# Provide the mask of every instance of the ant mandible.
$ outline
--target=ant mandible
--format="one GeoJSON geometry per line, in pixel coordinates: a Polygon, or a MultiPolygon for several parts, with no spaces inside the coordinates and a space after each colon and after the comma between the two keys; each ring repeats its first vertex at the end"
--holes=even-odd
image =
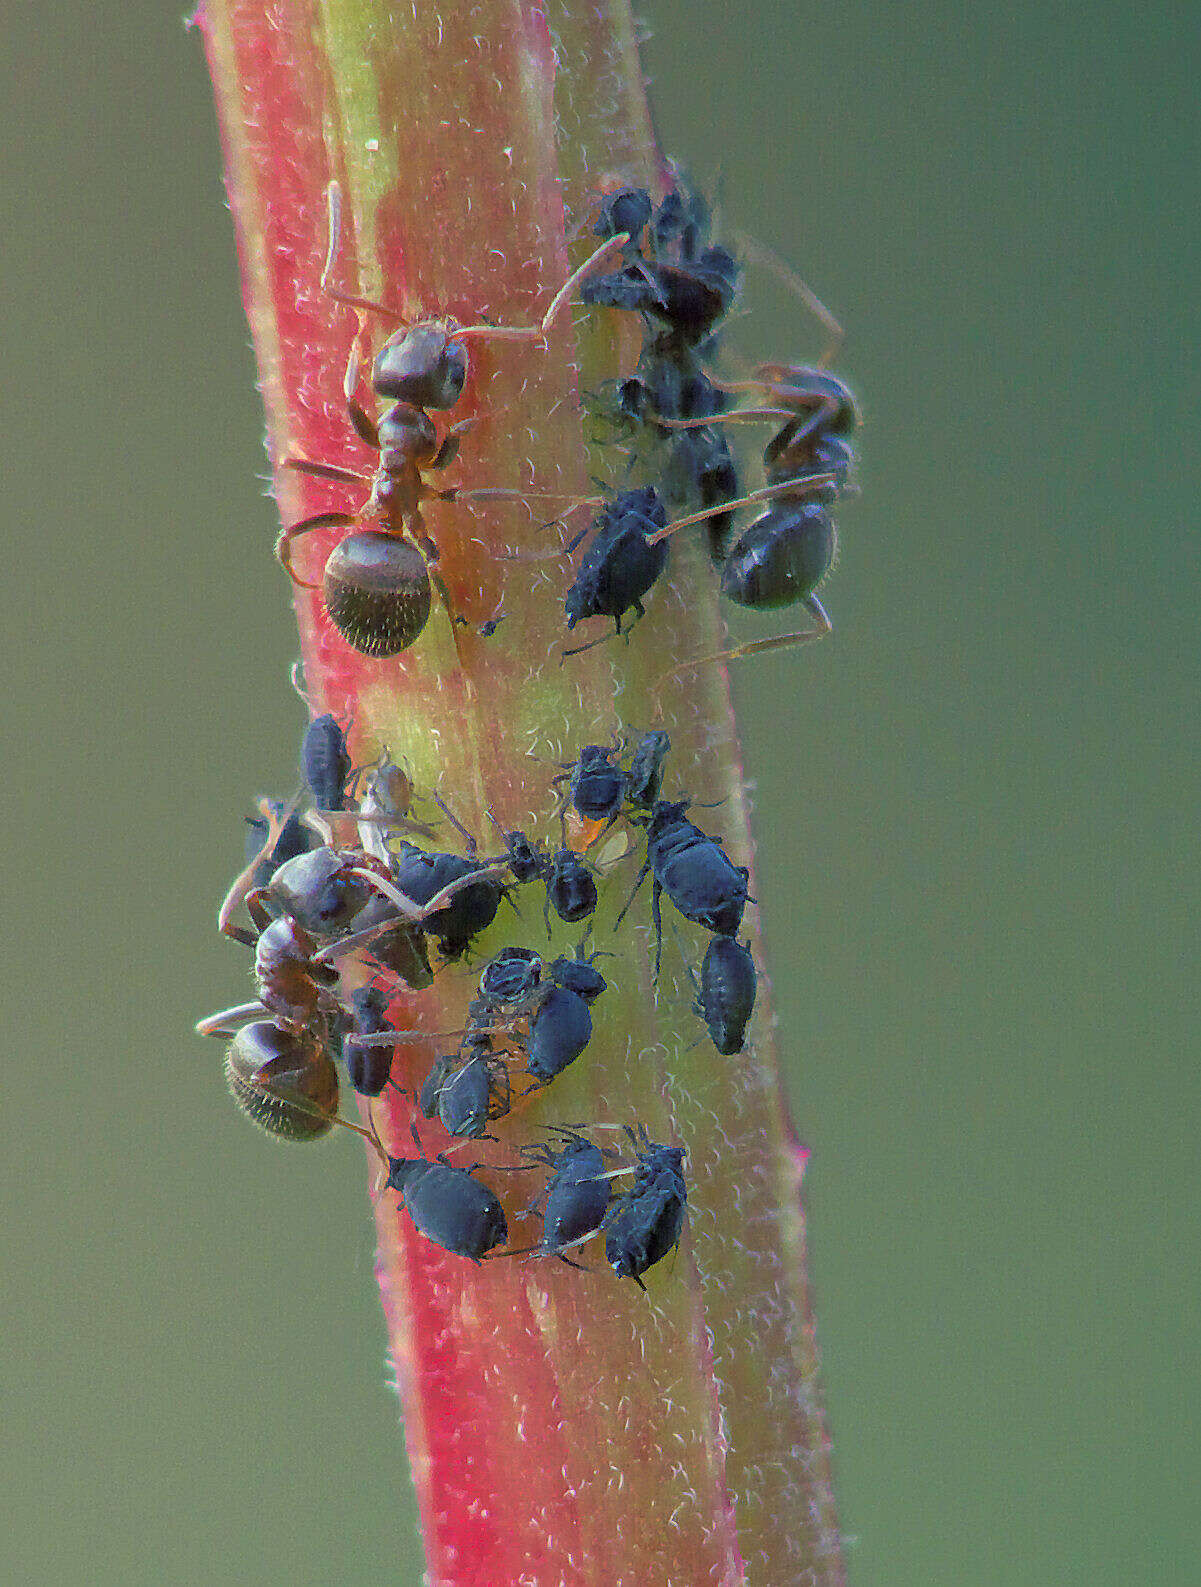
{"type": "Polygon", "coordinates": [[[369,486],[369,496],[355,512],[319,512],[284,529],[276,543],[275,554],[297,586],[321,589],[330,620],[354,650],[373,657],[392,657],[410,646],[425,628],[435,588],[455,630],[455,614],[445,583],[434,570],[439,551],[425,528],[421,507],[425,501],[526,500],[536,493],[515,489],[437,490],[423,476],[451,464],[470,419],[450,427],[441,439],[427,410],[446,411],[458,402],[468,371],[467,340],[482,339],[543,341],[569,303],[574,289],[602,257],[629,241],[624,234],[608,239],[561,285],[538,325],[458,325],[452,318],[411,322],[383,304],[342,292],[328,285],[341,237],[341,193],[337,182],[328,185],[329,239],[320,285],[328,297],[357,311],[360,322],[350,352],[342,386],[350,422],[359,438],[379,455],[375,473],[289,455],[283,467],[336,482],[369,486]],[[295,540],[313,530],[332,527],[354,528],[327,558],[320,586],[301,578],[291,564],[295,540]],[[390,404],[376,421],[357,398],[364,360],[362,346],[368,314],[399,326],[384,342],[372,366],[371,385],[374,395],[390,404]]]}

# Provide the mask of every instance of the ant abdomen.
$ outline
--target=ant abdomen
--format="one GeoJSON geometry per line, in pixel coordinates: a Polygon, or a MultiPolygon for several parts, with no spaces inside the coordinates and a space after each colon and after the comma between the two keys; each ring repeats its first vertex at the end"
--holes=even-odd
{"type": "Polygon", "coordinates": [[[302,1142],[319,1139],[331,1129],[339,1098],[338,1078],[332,1058],[321,1043],[308,1033],[290,1033],[271,1021],[257,1021],[239,1029],[228,1050],[225,1067],[228,1086],[237,1105],[260,1128],[279,1139],[302,1142]]]}
{"type": "Polygon", "coordinates": [[[431,585],[425,559],[416,546],[399,536],[376,530],[364,530],[346,537],[332,552],[325,565],[322,587],[326,608],[332,623],[354,649],[368,656],[390,657],[408,648],[423,631],[431,611],[431,585]]]}
{"type": "Polygon", "coordinates": [[[818,502],[807,501],[799,503],[782,503],[772,507],[740,534],[728,554],[720,586],[727,599],[751,608],[768,609],[790,605],[814,593],[833,565],[837,542],[835,523],[818,502]]]}

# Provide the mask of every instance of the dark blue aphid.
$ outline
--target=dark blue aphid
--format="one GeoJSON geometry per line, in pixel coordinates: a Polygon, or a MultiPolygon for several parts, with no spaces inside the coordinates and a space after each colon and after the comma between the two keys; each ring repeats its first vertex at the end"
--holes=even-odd
{"type": "Polygon", "coordinates": [[[670,738],[664,730],[652,730],[643,735],[636,745],[625,780],[625,801],[636,809],[650,811],[658,800],[661,788],[663,764],[670,749],[670,738]]]}
{"type": "Polygon", "coordinates": [[[416,1229],[427,1239],[451,1253],[479,1261],[508,1238],[507,1222],[500,1201],[492,1191],[473,1178],[470,1172],[440,1160],[389,1158],[388,1185],[399,1192],[416,1229]]]}
{"type": "Polygon", "coordinates": [[[548,1082],[564,1070],[581,1055],[590,1040],[593,1026],[588,1004],[577,993],[558,986],[552,986],[531,1017],[526,1047],[528,1072],[538,1080],[548,1082]]]}
{"type": "Polygon", "coordinates": [[[526,834],[514,829],[504,834],[507,846],[506,859],[517,883],[527,883],[544,875],[546,860],[526,834]]]}
{"type": "MultiPolygon", "coordinates": [[[[667,524],[666,510],[654,486],[620,493],[597,516],[590,527],[592,536],[565,600],[568,630],[593,615],[613,617],[618,635],[622,632],[622,619],[632,608],[636,619],[646,614],[641,602],[665,568],[669,554],[667,541],[651,543],[653,533],[667,524]]],[[[603,640],[565,652],[564,656],[577,654],[603,640]]],[[[585,529],[567,548],[574,549],[589,531],[585,529]]]]}
{"type": "Polygon", "coordinates": [[[553,1172],[546,1188],[546,1202],[542,1233],[537,1250],[539,1255],[555,1256],[575,1267],[563,1253],[565,1248],[578,1244],[601,1227],[610,1203],[612,1191],[601,1150],[586,1137],[565,1130],[566,1143],[560,1153],[548,1155],[553,1172]]]}
{"type": "Polygon", "coordinates": [[[734,936],[740,927],[747,898],[748,869],[734,866],[718,841],[685,819],[689,801],[659,801],[654,805],[648,825],[648,855],[630,897],[616,924],[621,923],[646,875],[652,873],[652,918],[656,935],[655,976],[660,972],[662,927],[659,899],[664,891],[682,916],[720,936],[734,936]]]}
{"type": "Polygon", "coordinates": [[[345,808],[346,783],[351,774],[352,764],[343,727],[330,712],[316,718],[309,723],[303,735],[300,758],[302,775],[312,793],[316,808],[323,811],[337,812],[345,808]]]}
{"type": "Polygon", "coordinates": [[[479,1138],[485,1134],[488,1122],[507,1113],[511,1104],[507,1069],[476,1043],[474,1056],[445,1076],[438,1089],[437,1114],[443,1126],[452,1137],[479,1138]]]}
{"type": "Polygon", "coordinates": [[[552,907],[563,922],[575,923],[590,916],[597,908],[598,894],[594,879],[589,869],[574,851],[564,846],[556,854],[546,874],[547,899],[544,912],[549,926],[549,912],[552,907]]]}
{"type": "Polygon", "coordinates": [[[614,1202],[606,1218],[606,1258],[618,1276],[630,1276],[644,1290],[641,1275],[667,1255],[680,1242],[687,1200],[687,1189],[682,1170],[684,1150],[643,1140],[636,1167],[634,1186],[614,1202]]]}
{"type": "MultiPolygon", "coordinates": [[[[487,928],[494,919],[503,896],[502,885],[495,877],[483,876],[478,882],[468,883],[442,907],[423,922],[423,928],[436,938],[441,951],[449,959],[460,957],[466,950],[472,937],[487,928]]],[[[425,851],[406,841],[400,844],[393,868],[393,876],[400,891],[415,903],[423,906],[446,887],[480,869],[479,861],[451,853],[425,851]]]]}
{"type": "Polygon", "coordinates": [[[574,957],[560,957],[553,961],[548,969],[549,979],[556,985],[575,993],[590,1004],[607,989],[607,982],[595,968],[591,957],[583,956],[583,944],[581,943],[574,957]]]}
{"type": "Polygon", "coordinates": [[[388,1029],[386,1017],[387,997],[376,987],[366,986],[355,989],[350,998],[351,1028],[343,1038],[342,1052],[352,1086],[361,1095],[373,1097],[381,1094],[390,1077],[395,1047],[356,1044],[352,1038],[356,1035],[376,1035],[388,1029]]]}
{"type": "Polygon", "coordinates": [[[567,775],[570,802],[580,816],[588,820],[608,820],[620,809],[624,792],[625,779],[613,746],[585,745],[567,775]]]}
{"type": "Polygon", "coordinates": [[[696,1010],[704,1021],[717,1050],[725,1057],[743,1051],[746,1027],[754,1008],[757,992],[757,975],[749,946],[738,943],[733,937],[717,936],[711,940],[702,965],[696,1010]]]}
{"type": "Polygon", "coordinates": [[[501,949],[484,967],[479,982],[479,996],[488,1003],[509,1003],[519,1001],[535,989],[540,981],[543,965],[540,955],[534,950],[518,946],[501,949]]]}
{"type": "Polygon", "coordinates": [[[442,1088],[453,1071],[458,1061],[458,1054],[451,1053],[438,1056],[423,1081],[418,1093],[418,1105],[425,1118],[432,1119],[437,1116],[439,1099],[442,1088]]]}

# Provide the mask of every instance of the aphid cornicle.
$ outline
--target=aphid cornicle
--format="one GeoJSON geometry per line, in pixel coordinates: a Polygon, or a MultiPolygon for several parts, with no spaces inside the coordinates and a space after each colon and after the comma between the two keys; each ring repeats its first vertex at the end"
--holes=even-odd
{"type": "Polygon", "coordinates": [[[659,801],[653,807],[648,825],[647,858],[617,924],[621,922],[648,873],[652,875],[652,918],[656,939],[654,974],[658,976],[661,958],[662,932],[659,896],[664,891],[682,916],[718,935],[733,936],[739,929],[748,895],[748,869],[734,866],[718,841],[685,819],[689,801],[659,801]]]}
{"type": "Polygon", "coordinates": [[[331,1130],[338,1105],[339,1089],[336,1068],[325,1044],[310,1032],[287,1030],[272,1021],[258,1021],[244,1025],[234,1036],[227,1053],[225,1067],[230,1092],[240,1109],[267,1133],[284,1140],[303,1142],[319,1139],[331,1130]]]}
{"type": "Polygon", "coordinates": [[[477,1262],[506,1241],[509,1232],[503,1208],[497,1196],[466,1171],[439,1160],[389,1158],[388,1185],[400,1193],[413,1224],[424,1237],[449,1252],[477,1262]]]}
{"type": "Polygon", "coordinates": [[[714,936],[703,959],[695,1008],[703,1020],[719,1053],[728,1057],[743,1051],[747,1025],[754,1008],[757,992],[757,976],[749,945],[739,943],[732,936],[714,936]]]}

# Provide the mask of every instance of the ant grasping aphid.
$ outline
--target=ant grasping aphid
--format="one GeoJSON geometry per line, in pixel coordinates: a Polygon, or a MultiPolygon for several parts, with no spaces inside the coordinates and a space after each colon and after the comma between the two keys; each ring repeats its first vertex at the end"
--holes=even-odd
{"type": "Polygon", "coordinates": [[[412,322],[386,306],[330,288],[329,280],[339,243],[341,199],[338,183],[329,184],[329,245],[320,287],[329,297],[358,311],[361,325],[353,340],[343,383],[349,418],[358,437],[379,456],[374,473],[297,457],[285,458],[285,467],[324,479],[369,487],[369,495],[354,512],[319,512],[285,529],[276,542],[276,555],[297,585],[318,588],[300,577],[291,565],[295,539],[319,528],[346,527],[355,531],[340,542],[326,561],[320,586],[330,620],[351,646],[363,654],[379,657],[396,655],[412,644],[426,626],[434,588],[447,612],[457,644],[457,617],[444,582],[434,570],[439,551],[427,532],[421,510],[426,501],[525,500],[546,494],[516,489],[437,490],[426,481],[425,472],[446,467],[457,455],[460,435],[471,420],[452,427],[440,438],[428,410],[445,411],[457,404],[468,373],[467,339],[544,340],[570,302],[573,290],[603,256],[624,243],[624,238],[610,238],[562,285],[538,324],[528,326],[460,325],[451,319],[412,322]],[[371,417],[356,395],[362,373],[365,315],[376,315],[400,327],[385,340],[372,366],[371,385],[374,396],[389,405],[378,420],[371,417]]]}

